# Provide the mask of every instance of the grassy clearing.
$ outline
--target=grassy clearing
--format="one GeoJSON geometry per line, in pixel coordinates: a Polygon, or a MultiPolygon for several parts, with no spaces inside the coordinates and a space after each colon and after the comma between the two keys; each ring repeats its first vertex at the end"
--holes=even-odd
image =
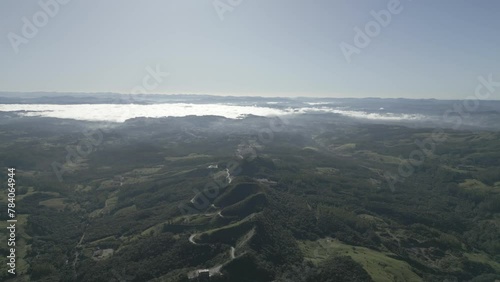
{"type": "Polygon", "coordinates": [[[111,197],[105,201],[105,209],[109,211],[110,210],[111,210],[115,207],[118,202],[118,197],[116,196],[112,196],[114,197],[111,197]]]}
{"type": "Polygon", "coordinates": [[[75,191],[80,192],[88,192],[92,191],[92,187],[87,185],[88,186],[80,185],[76,185],[75,190],[75,191]]]}
{"type": "Polygon", "coordinates": [[[328,175],[335,174],[338,172],[338,169],[331,167],[317,167],[316,169],[316,173],[324,175],[328,175]]]}
{"type": "MultiPolygon", "coordinates": [[[[27,244],[27,240],[32,238],[25,233],[25,227],[27,223],[28,215],[19,215],[15,218],[17,219],[16,228],[16,270],[17,275],[26,274],[29,268],[29,265],[25,259],[26,256],[31,246],[27,244]]],[[[7,246],[7,232],[2,232],[0,236],[1,241],[6,243],[2,245],[1,249],[7,252],[8,248],[12,248],[7,246]]],[[[0,265],[1,263],[0,271],[7,271],[7,265],[6,267],[7,258],[3,255],[0,259],[0,265]]],[[[5,231],[8,224],[6,221],[0,221],[0,228],[5,231]]]]}
{"type": "Polygon", "coordinates": [[[355,154],[367,159],[369,159],[376,162],[381,163],[397,165],[401,164],[404,161],[400,158],[388,155],[379,154],[375,152],[369,151],[359,151],[355,154]]]}
{"type": "Polygon", "coordinates": [[[16,197],[16,201],[20,201],[21,200],[27,196],[31,195],[36,192],[35,191],[34,187],[28,187],[28,189],[26,193],[22,195],[17,195],[16,197]]]}
{"type": "Polygon", "coordinates": [[[468,173],[469,173],[469,171],[461,169],[456,168],[446,165],[442,165],[441,167],[447,170],[454,172],[463,174],[468,173]]]}
{"type": "Polygon", "coordinates": [[[127,174],[133,175],[149,175],[154,174],[161,170],[163,168],[161,167],[151,167],[149,168],[142,168],[131,170],[133,171],[127,174]]]}
{"type": "Polygon", "coordinates": [[[497,191],[497,189],[488,185],[487,185],[480,181],[476,179],[466,179],[465,181],[459,184],[459,187],[465,189],[477,190],[490,191],[497,191]]]}
{"type": "Polygon", "coordinates": [[[146,229],[140,233],[139,237],[144,237],[157,235],[161,233],[164,225],[164,223],[159,223],[161,224],[157,224],[146,229]]]}
{"type": "Polygon", "coordinates": [[[118,210],[113,214],[116,216],[125,215],[130,214],[136,211],[137,211],[137,209],[136,205],[132,205],[118,210]]]}
{"type": "Polygon", "coordinates": [[[305,147],[304,148],[303,146],[302,151],[308,151],[319,152],[319,149],[315,147],[307,146],[305,147]]]}
{"type": "Polygon", "coordinates": [[[171,177],[175,177],[185,174],[195,171],[196,171],[196,168],[192,169],[189,169],[176,172],[172,174],[166,174],[166,176],[171,177]]]}
{"type": "Polygon", "coordinates": [[[39,202],[39,205],[54,209],[61,211],[65,209],[67,205],[64,201],[65,201],[65,198],[52,198],[54,199],[50,199],[42,201],[39,202]]]}
{"type": "Polygon", "coordinates": [[[384,253],[361,247],[357,247],[346,244],[334,239],[327,238],[314,241],[300,241],[299,245],[303,252],[306,259],[314,263],[318,263],[331,256],[349,256],[354,260],[362,265],[365,270],[369,273],[373,280],[377,282],[388,281],[423,281],[417,274],[413,272],[411,267],[405,262],[387,256],[391,253],[384,253]]]}
{"type": "Polygon", "coordinates": [[[111,240],[116,240],[115,237],[116,236],[109,236],[104,238],[103,238],[90,242],[86,243],[86,245],[91,246],[95,246],[102,242],[108,241],[111,240]]]}
{"type": "Polygon", "coordinates": [[[487,254],[483,253],[464,253],[464,254],[469,260],[481,263],[488,264],[497,272],[500,272],[500,263],[497,262],[490,258],[487,254]]]}
{"type": "Polygon", "coordinates": [[[171,161],[188,160],[198,159],[207,158],[211,158],[214,156],[203,154],[194,154],[194,153],[186,156],[178,157],[165,157],[163,158],[167,161],[171,161]]]}
{"type": "Polygon", "coordinates": [[[378,225],[379,226],[387,227],[388,225],[384,220],[378,217],[371,215],[365,214],[361,214],[357,216],[365,220],[370,221],[378,225]]]}
{"type": "MultiPolygon", "coordinates": [[[[108,214],[113,210],[116,205],[118,201],[118,197],[116,196],[112,196],[105,201],[105,206],[101,209],[97,209],[93,211],[89,214],[90,218],[93,218],[98,217],[104,214],[108,214]]],[[[112,194],[110,195],[115,195],[116,193],[116,192],[112,194]]]]}
{"type": "Polygon", "coordinates": [[[354,143],[348,143],[341,145],[332,149],[335,151],[347,151],[351,152],[355,150],[356,148],[356,144],[354,143]]]}

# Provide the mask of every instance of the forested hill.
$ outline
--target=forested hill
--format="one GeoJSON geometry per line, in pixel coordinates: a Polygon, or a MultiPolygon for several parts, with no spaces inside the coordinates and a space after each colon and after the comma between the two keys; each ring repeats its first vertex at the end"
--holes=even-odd
{"type": "MultiPolygon", "coordinates": [[[[16,167],[18,221],[17,262],[18,280],[9,280],[5,270],[6,244],[2,245],[2,281],[197,281],[201,269],[208,269],[211,281],[492,281],[500,277],[500,133],[493,131],[470,132],[444,129],[438,139],[433,128],[413,128],[392,124],[368,124],[333,115],[300,115],[281,122],[273,118],[251,117],[236,120],[219,117],[195,117],[130,120],[121,124],[89,122],[36,117],[12,117],[0,124],[0,162],[2,167],[16,167]]],[[[1,193],[0,201],[6,205],[6,195],[1,193]]],[[[6,181],[6,174],[0,174],[0,181],[6,181]]],[[[6,214],[1,214],[3,227],[6,214]]]]}

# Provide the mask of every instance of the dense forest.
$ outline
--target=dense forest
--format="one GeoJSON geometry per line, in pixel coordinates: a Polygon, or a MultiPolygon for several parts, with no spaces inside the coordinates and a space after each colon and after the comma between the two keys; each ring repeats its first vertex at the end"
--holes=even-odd
{"type": "MultiPolygon", "coordinates": [[[[0,124],[0,163],[3,168],[15,167],[17,171],[18,253],[17,278],[13,279],[5,272],[7,245],[1,245],[1,281],[202,281],[203,270],[207,270],[211,281],[494,281],[500,277],[500,133],[493,131],[472,132],[442,129],[440,141],[433,140],[434,128],[412,128],[401,125],[360,123],[333,114],[296,116],[278,127],[274,125],[278,120],[251,116],[237,120],[218,117],[195,117],[129,120],[122,124],[95,123],[45,118],[10,118],[0,124]]],[[[6,183],[7,173],[0,174],[0,181],[6,183]]],[[[2,194],[0,200],[4,206],[7,196],[2,194]]],[[[2,212],[2,225],[7,218],[2,212]]],[[[5,232],[0,240],[6,242],[5,232]]]]}

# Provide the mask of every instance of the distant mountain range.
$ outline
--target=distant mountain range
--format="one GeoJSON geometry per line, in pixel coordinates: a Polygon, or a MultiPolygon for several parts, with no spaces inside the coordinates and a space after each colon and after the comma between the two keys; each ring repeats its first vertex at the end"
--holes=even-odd
{"type": "Polygon", "coordinates": [[[130,118],[196,115],[215,115],[233,118],[250,114],[263,116],[270,115],[302,114],[306,113],[342,115],[351,118],[380,123],[389,123],[400,122],[411,126],[424,127],[432,127],[437,125],[447,127],[454,127],[459,126],[463,129],[500,129],[498,122],[500,118],[500,101],[493,100],[483,101],[452,100],[385,98],[333,98],[289,97],[223,96],[183,94],[166,95],[162,94],[144,94],[132,95],[112,93],[61,93],[39,92],[24,93],[0,92],[0,112],[17,112],[21,115],[35,115],[63,118],[87,119],[83,117],[72,116],[71,111],[77,112],[102,111],[108,104],[123,105],[118,107],[110,107],[110,112],[106,111],[106,117],[94,116],[93,120],[123,121],[130,118]],[[113,110],[120,113],[120,118],[113,117],[113,110]],[[56,106],[58,105],[72,105],[71,108],[56,106]],[[151,105],[151,107],[142,107],[137,105],[151,105]],[[186,115],[181,112],[185,108],[186,115]],[[124,111],[129,115],[123,115],[124,111]],[[203,110],[210,108],[210,111],[203,110]]]}

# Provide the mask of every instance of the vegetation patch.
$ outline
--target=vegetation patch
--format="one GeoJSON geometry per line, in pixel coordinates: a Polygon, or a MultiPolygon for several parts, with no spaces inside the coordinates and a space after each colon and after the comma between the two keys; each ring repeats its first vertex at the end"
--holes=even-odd
{"type": "Polygon", "coordinates": [[[324,260],[332,257],[349,256],[355,261],[362,265],[364,269],[368,272],[372,279],[377,282],[390,281],[424,281],[412,269],[412,267],[405,262],[389,257],[395,255],[391,253],[385,253],[373,250],[363,247],[349,245],[334,239],[328,238],[312,241],[300,241],[299,245],[304,254],[305,259],[310,260],[315,263],[319,263],[324,260]]]}

